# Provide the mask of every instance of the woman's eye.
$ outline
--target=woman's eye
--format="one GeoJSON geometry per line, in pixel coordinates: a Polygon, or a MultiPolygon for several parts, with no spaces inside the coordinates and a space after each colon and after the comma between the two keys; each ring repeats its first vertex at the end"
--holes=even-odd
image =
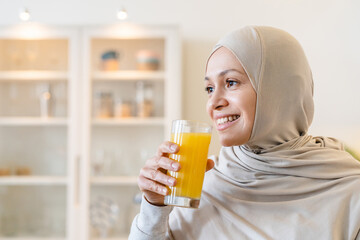
{"type": "Polygon", "coordinates": [[[238,84],[238,82],[233,80],[226,80],[226,86],[229,87],[236,86],[234,85],[238,84]]]}
{"type": "Polygon", "coordinates": [[[212,93],[214,91],[213,87],[206,87],[205,90],[208,94],[212,93]]]}

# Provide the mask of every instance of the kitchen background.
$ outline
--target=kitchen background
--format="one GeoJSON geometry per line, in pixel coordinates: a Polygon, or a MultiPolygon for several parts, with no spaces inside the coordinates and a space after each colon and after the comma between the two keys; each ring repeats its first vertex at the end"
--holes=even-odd
{"type": "MultiPolygon", "coordinates": [[[[60,1],[38,0],[0,0],[0,176],[0,239],[98,239],[126,239],[131,221],[139,206],[139,196],[136,185],[136,174],[146,158],[155,152],[155,148],[167,135],[170,119],[179,118],[209,121],[204,107],[207,99],[203,84],[205,62],[216,41],[229,31],[245,25],[270,25],[284,29],[296,37],[304,48],[312,68],[315,86],[315,114],[310,134],[331,136],[341,139],[353,152],[360,152],[360,70],[360,13],[360,2],[355,0],[255,0],[251,1],[227,0],[222,1],[126,0],[66,0],[60,1]],[[19,20],[19,11],[25,7],[30,11],[31,19],[25,23],[19,20]],[[117,19],[117,11],[124,8],[128,12],[127,20],[117,19]]],[[[217,155],[220,147],[215,131],[209,153],[217,155]]]]}

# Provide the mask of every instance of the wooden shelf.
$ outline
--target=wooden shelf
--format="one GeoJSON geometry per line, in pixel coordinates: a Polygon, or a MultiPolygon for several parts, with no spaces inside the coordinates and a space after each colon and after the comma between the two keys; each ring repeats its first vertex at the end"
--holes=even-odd
{"type": "Polygon", "coordinates": [[[67,118],[51,118],[31,117],[0,117],[0,126],[65,126],[69,123],[67,118]]]}
{"type": "Polygon", "coordinates": [[[67,81],[67,80],[69,76],[68,72],[64,71],[0,71],[0,81],[67,81]]]}
{"type": "Polygon", "coordinates": [[[144,126],[144,125],[153,126],[161,126],[165,123],[164,118],[158,118],[154,117],[148,118],[140,118],[133,117],[129,118],[118,118],[120,119],[115,118],[103,119],[93,119],[91,123],[95,126],[135,126],[139,125],[144,126]]]}
{"type": "Polygon", "coordinates": [[[107,71],[109,72],[101,71],[95,71],[94,73],[93,71],[92,79],[95,81],[128,81],[139,80],[158,81],[163,81],[165,77],[165,73],[162,71],[107,71]]]}
{"type": "Polygon", "coordinates": [[[58,177],[52,176],[1,176],[0,179],[0,186],[12,186],[25,185],[29,186],[44,185],[49,185],[53,186],[54,185],[58,185],[62,186],[63,185],[67,185],[67,177],[61,177],[63,176],[58,177]]]}
{"type": "Polygon", "coordinates": [[[136,186],[137,184],[137,176],[125,176],[117,177],[107,176],[109,177],[103,176],[105,177],[92,177],[91,179],[91,183],[94,185],[107,185],[126,186],[136,186]]]}

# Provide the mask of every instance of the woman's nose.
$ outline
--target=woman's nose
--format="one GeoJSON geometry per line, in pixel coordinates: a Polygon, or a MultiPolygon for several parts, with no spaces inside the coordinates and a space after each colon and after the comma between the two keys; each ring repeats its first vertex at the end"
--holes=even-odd
{"type": "Polygon", "coordinates": [[[214,91],[210,99],[209,98],[209,103],[210,107],[214,110],[219,110],[228,105],[228,102],[225,97],[222,91],[218,90],[219,91],[214,91]]]}

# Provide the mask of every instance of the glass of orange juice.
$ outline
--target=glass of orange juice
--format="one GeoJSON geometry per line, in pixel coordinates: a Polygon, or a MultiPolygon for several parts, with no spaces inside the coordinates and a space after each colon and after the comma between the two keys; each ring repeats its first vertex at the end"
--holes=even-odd
{"type": "Polygon", "coordinates": [[[174,120],[172,124],[171,141],[180,146],[180,151],[176,154],[170,154],[169,158],[179,162],[182,168],[178,172],[168,171],[168,175],[176,178],[176,186],[168,188],[171,190],[164,200],[164,204],[183,207],[198,208],[200,200],[203,182],[207,164],[208,150],[211,139],[211,134],[212,128],[209,124],[197,121],[183,120],[174,120]]]}

